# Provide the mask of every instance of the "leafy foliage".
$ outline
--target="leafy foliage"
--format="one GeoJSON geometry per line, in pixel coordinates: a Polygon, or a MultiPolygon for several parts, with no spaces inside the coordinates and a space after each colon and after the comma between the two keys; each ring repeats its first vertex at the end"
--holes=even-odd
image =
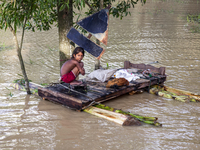
{"type": "MultiPolygon", "coordinates": [[[[114,17],[118,18],[119,17],[121,19],[129,14],[130,16],[131,14],[129,10],[132,6],[134,9],[134,5],[138,3],[137,2],[140,0],[134,0],[136,1],[132,0],[128,0],[126,1],[120,1],[117,5],[116,7],[112,7],[110,11],[110,15],[111,13],[114,17]]],[[[146,3],[146,0],[141,0],[142,4],[146,3]]]]}
{"type": "MultiPolygon", "coordinates": [[[[122,19],[124,17],[128,15],[131,15],[130,8],[133,8],[135,4],[137,4],[139,0],[120,0],[122,1],[114,0],[103,0],[103,7],[105,8],[109,6],[111,6],[109,14],[113,16],[114,17],[122,19]]],[[[89,8],[88,10],[84,12],[85,15],[88,16],[100,10],[100,1],[102,0],[75,0],[75,2],[73,4],[74,8],[81,10],[87,5],[89,8]]],[[[74,27],[77,28],[83,32],[84,34],[88,32],[74,23],[74,27]]],[[[76,22],[78,21],[82,14],[82,13],[77,13],[73,12],[75,13],[73,14],[78,16],[76,22]]],[[[140,0],[142,4],[145,4],[146,2],[146,0],[140,0]]]]}
{"type": "MultiPolygon", "coordinates": [[[[122,1],[114,0],[103,0],[103,7],[105,8],[109,6],[109,5],[111,6],[110,13],[112,15],[117,18],[118,18],[122,19],[124,16],[131,15],[130,11],[128,10],[132,7],[134,7],[134,5],[138,3],[139,0],[120,0],[122,1]]],[[[88,8],[92,8],[94,9],[90,9],[84,13],[87,15],[90,15],[96,12],[100,9],[100,0],[87,0],[89,1],[83,0],[75,0],[78,2],[74,3],[74,7],[80,10],[84,7],[85,7],[85,2],[89,2],[86,4],[90,7],[88,8]],[[81,2],[82,1],[84,2],[81,2]]],[[[146,3],[146,0],[141,0],[141,3],[144,4],[146,3]]]]}
{"type": "MultiPolygon", "coordinates": [[[[57,22],[57,6],[59,3],[60,7],[59,11],[63,11],[64,9],[68,7],[69,9],[69,0],[17,0],[19,1],[13,0],[9,1],[3,0],[1,4],[0,5],[0,28],[5,30],[9,27],[13,25],[13,28],[15,32],[17,31],[17,27],[22,27],[24,23],[26,23],[25,28],[26,29],[34,31],[37,29],[38,30],[49,30],[54,22],[57,22]]],[[[103,0],[103,7],[105,8],[110,5],[111,6],[110,13],[112,15],[117,18],[121,19],[126,16],[131,14],[129,10],[132,6],[133,8],[135,4],[137,4],[139,0],[124,0],[120,1],[116,0],[103,0]]],[[[100,10],[100,0],[74,0],[73,3],[73,7],[79,10],[82,10],[87,5],[90,9],[86,11],[85,10],[85,15],[90,15],[100,10]]],[[[146,0],[140,0],[142,4],[146,3],[146,0]]],[[[80,14],[74,12],[74,15],[79,15],[77,19],[79,19],[80,15],[80,14]]]]}
{"type": "Polygon", "coordinates": [[[25,29],[35,31],[35,27],[38,30],[48,30],[50,29],[52,24],[57,20],[57,12],[56,7],[57,1],[55,0],[17,0],[19,1],[15,1],[15,3],[7,1],[3,1],[0,5],[0,28],[6,30],[7,28],[12,26],[15,32],[16,32],[18,27],[22,27],[26,22],[25,29]]]}

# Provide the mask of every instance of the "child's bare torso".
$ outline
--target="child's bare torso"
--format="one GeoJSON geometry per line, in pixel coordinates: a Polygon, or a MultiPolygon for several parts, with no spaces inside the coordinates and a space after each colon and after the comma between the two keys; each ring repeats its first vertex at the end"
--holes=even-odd
{"type": "Polygon", "coordinates": [[[75,66],[76,68],[76,64],[79,62],[75,61],[77,60],[71,59],[67,61],[62,65],[61,69],[61,73],[60,71],[61,75],[62,77],[63,75],[68,73],[74,69],[75,66]]]}

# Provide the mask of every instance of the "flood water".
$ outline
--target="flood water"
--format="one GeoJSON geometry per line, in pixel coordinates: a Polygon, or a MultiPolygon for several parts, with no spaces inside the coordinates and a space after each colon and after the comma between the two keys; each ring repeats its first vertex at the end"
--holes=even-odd
{"type": "MultiPolygon", "coordinates": [[[[12,88],[10,84],[14,79],[22,78],[17,74],[22,74],[20,68],[17,55],[14,46],[13,35],[8,31],[0,30],[0,127],[0,149],[55,149],[98,150],[102,149],[111,150],[115,149],[138,150],[158,150],[185,149],[200,150],[200,103],[185,103],[145,93],[136,95],[124,95],[109,101],[104,104],[140,115],[158,117],[158,122],[164,124],[162,128],[155,127],[147,124],[137,127],[132,126],[128,127],[122,126],[104,119],[94,116],[84,112],[77,112],[60,105],[45,101],[39,97],[34,95],[28,95],[24,92],[18,91],[12,88]]],[[[188,24],[186,20],[186,14],[200,14],[200,0],[147,0],[147,2],[143,7],[139,2],[132,11],[132,15],[124,18],[122,20],[110,17],[109,24],[109,34],[108,45],[101,61],[102,66],[106,67],[107,62],[111,68],[118,68],[123,67],[124,60],[129,60],[133,63],[143,63],[147,64],[156,61],[160,62],[152,65],[157,67],[166,66],[167,80],[164,85],[193,92],[199,92],[200,88],[200,33],[194,33],[188,29],[188,24]]],[[[26,32],[23,49],[22,51],[29,79],[36,83],[45,83],[56,82],[59,77],[59,66],[58,33],[57,28],[53,27],[49,32],[26,32]]],[[[86,53],[84,60],[86,72],[88,73],[94,70],[94,66],[95,58],[86,53]]]]}

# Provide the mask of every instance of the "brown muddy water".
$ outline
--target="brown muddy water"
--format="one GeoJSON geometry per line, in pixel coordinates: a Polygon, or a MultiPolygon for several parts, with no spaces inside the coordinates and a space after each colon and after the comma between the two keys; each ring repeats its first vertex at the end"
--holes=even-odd
{"type": "MultiPolygon", "coordinates": [[[[21,73],[18,60],[14,46],[13,36],[9,31],[5,32],[0,30],[0,119],[0,149],[57,149],[98,150],[102,149],[111,150],[115,149],[138,150],[158,150],[185,149],[200,150],[200,103],[184,103],[146,93],[135,95],[125,95],[104,103],[107,105],[134,113],[149,116],[155,116],[159,118],[158,121],[164,125],[161,129],[153,126],[144,124],[138,127],[125,127],[95,116],[82,112],[77,112],[60,105],[45,101],[39,97],[32,95],[28,95],[24,92],[18,91],[9,86],[12,81],[19,78],[21,73]]],[[[159,63],[153,65],[158,67],[165,66],[168,77],[165,85],[194,92],[199,92],[200,88],[200,34],[191,32],[188,28],[186,17],[187,14],[200,14],[200,0],[148,0],[144,7],[139,3],[132,11],[132,15],[127,17],[122,20],[110,17],[109,24],[109,35],[108,44],[106,51],[101,60],[101,64],[105,67],[107,62],[111,68],[116,68],[123,67],[124,60],[129,60],[133,63],[143,63],[147,64],[151,62],[158,61],[159,63]]],[[[49,32],[26,32],[23,50],[23,54],[28,76],[34,83],[48,83],[57,81],[59,77],[58,32],[54,26],[49,32]]],[[[95,59],[87,53],[84,58],[85,68],[88,73],[93,71],[95,59]]]]}

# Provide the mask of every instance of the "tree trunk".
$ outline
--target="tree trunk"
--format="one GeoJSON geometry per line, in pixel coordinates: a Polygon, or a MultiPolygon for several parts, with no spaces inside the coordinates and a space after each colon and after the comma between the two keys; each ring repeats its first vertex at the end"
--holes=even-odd
{"type": "MultiPolygon", "coordinates": [[[[72,43],[70,43],[70,41],[66,36],[70,29],[73,25],[73,5],[72,7],[73,0],[69,0],[69,8],[67,6],[64,10],[60,11],[59,10],[61,6],[59,3],[57,8],[58,10],[58,23],[59,41],[59,46],[60,64],[60,68],[63,64],[63,63],[71,58],[70,53],[74,48],[74,44],[72,43]]],[[[62,0],[66,3],[68,2],[68,0],[62,0]]]]}

